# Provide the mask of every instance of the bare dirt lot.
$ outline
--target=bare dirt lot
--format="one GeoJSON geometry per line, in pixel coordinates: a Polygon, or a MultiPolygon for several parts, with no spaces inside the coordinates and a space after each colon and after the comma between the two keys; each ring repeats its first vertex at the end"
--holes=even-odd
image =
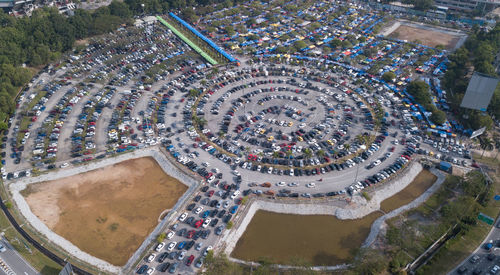
{"type": "Polygon", "coordinates": [[[158,223],[158,218],[163,211],[174,206],[180,196],[187,190],[187,186],[165,173],[152,157],[129,160],[110,166],[81,174],[57,180],[31,185],[23,193],[33,213],[43,221],[53,231],[71,242],[85,252],[119,266],[124,265],[129,258],[158,223]]]}
{"type": "Polygon", "coordinates": [[[441,31],[415,27],[406,25],[400,25],[396,30],[389,34],[389,38],[390,37],[396,38],[402,40],[406,40],[410,42],[420,41],[421,44],[433,47],[440,45],[444,46],[447,49],[452,49],[460,39],[460,37],[449,33],[441,32],[441,31]]]}

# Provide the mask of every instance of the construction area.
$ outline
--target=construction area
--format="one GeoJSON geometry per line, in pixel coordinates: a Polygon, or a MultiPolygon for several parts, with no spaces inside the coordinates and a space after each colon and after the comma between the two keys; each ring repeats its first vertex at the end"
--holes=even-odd
{"type": "Polygon", "coordinates": [[[86,252],[117,266],[123,266],[158,223],[161,215],[173,207],[183,193],[187,190],[187,186],[176,179],[167,175],[153,158],[149,157],[133,159],[99,169],[56,180],[29,185],[22,193],[29,205],[33,213],[53,231],[86,252]]]}
{"type": "Polygon", "coordinates": [[[457,48],[462,44],[461,40],[465,40],[465,35],[460,33],[453,32],[446,30],[422,24],[420,26],[413,23],[409,24],[405,22],[400,22],[398,21],[384,32],[388,37],[424,45],[431,47],[443,46],[444,49],[451,50],[457,48]]]}

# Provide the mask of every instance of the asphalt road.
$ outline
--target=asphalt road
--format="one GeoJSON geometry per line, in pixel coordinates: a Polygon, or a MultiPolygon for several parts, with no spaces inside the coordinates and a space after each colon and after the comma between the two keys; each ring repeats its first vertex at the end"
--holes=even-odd
{"type": "Polygon", "coordinates": [[[500,248],[499,244],[500,238],[500,228],[494,226],[488,235],[478,248],[467,258],[453,270],[447,274],[472,274],[476,275],[483,274],[492,274],[490,275],[500,274],[500,270],[495,271],[497,272],[492,272],[492,270],[495,265],[500,267],[500,248]],[[488,243],[492,243],[493,245],[492,249],[489,252],[484,246],[488,243]],[[489,256],[490,254],[495,256],[489,256]],[[464,272],[464,266],[466,269],[464,272]]]}
{"type": "Polygon", "coordinates": [[[0,253],[0,274],[4,274],[11,275],[15,274],[18,275],[34,275],[39,274],[33,267],[26,262],[10,244],[10,243],[3,239],[0,242],[6,249],[6,251],[0,253]]]}

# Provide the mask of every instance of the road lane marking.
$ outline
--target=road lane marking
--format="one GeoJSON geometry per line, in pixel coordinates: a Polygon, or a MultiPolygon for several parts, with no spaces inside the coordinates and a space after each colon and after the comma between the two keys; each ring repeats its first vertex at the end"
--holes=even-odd
{"type": "Polygon", "coordinates": [[[6,264],[2,258],[0,258],[0,269],[1,269],[8,275],[16,275],[16,273],[14,273],[10,267],[6,264]]]}

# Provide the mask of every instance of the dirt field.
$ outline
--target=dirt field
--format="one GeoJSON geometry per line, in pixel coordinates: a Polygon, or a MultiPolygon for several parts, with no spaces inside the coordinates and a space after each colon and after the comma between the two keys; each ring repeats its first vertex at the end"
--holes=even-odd
{"type": "Polygon", "coordinates": [[[66,178],[32,185],[24,194],[32,212],[36,215],[56,233],[65,238],[84,251],[117,266],[124,265],[129,258],[158,223],[158,218],[163,211],[174,206],[180,196],[187,190],[187,186],[165,173],[153,158],[148,157],[125,161],[114,165],[66,178]]]}
{"type": "Polygon", "coordinates": [[[391,37],[412,42],[419,40],[421,44],[426,45],[431,47],[435,47],[439,45],[443,45],[447,49],[452,49],[459,40],[461,38],[457,36],[435,30],[431,30],[404,25],[400,25],[394,32],[390,33],[389,37],[391,37]]]}

